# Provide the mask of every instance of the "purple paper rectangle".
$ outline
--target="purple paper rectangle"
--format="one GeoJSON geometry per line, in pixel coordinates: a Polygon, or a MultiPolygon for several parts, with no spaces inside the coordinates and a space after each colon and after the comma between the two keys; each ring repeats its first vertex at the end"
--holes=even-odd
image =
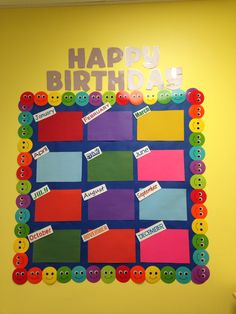
{"type": "Polygon", "coordinates": [[[88,219],[91,220],[135,220],[134,197],[134,191],[130,189],[109,189],[108,191],[101,194],[88,200],[88,219]]]}
{"type": "Polygon", "coordinates": [[[111,140],[115,141],[122,140],[132,140],[133,136],[133,119],[132,112],[128,111],[116,111],[112,112],[106,112],[102,114],[90,122],[88,124],[88,140],[111,140]]]}

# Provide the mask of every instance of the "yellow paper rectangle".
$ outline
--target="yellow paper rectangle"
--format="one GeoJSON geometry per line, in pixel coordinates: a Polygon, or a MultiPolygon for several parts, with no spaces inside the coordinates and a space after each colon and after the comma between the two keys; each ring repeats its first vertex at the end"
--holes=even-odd
{"type": "Polygon", "coordinates": [[[137,120],[137,140],[142,141],[184,141],[184,110],[169,110],[167,111],[153,111],[148,114],[141,117],[137,120]]]}

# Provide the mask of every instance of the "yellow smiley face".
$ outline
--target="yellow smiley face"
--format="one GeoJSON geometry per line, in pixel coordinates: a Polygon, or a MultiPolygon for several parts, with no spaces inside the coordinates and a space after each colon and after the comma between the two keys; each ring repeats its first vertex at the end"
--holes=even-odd
{"type": "Polygon", "coordinates": [[[201,119],[194,118],[196,119],[192,119],[189,124],[189,127],[192,132],[202,132],[204,129],[205,125],[203,120],[201,119]]]}
{"type": "Polygon", "coordinates": [[[53,267],[49,267],[51,266],[44,268],[43,272],[42,273],[42,278],[45,283],[49,285],[51,285],[55,283],[57,279],[57,270],[53,267]]]}
{"type": "Polygon", "coordinates": [[[27,239],[25,238],[17,238],[14,242],[13,247],[15,252],[18,253],[24,253],[28,250],[29,246],[29,243],[27,239]]]}
{"type": "Polygon", "coordinates": [[[157,93],[153,92],[146,92],[146,94],[145,92],[143,96],[144,98],[144,103],[148,105],[152,105],[156,103],[157,101],[157,93]]]}
{"type": "Polygon", "coordinates": [[[32,141],[29,139],[20,139],[18,142],[18,143],[17,147],[19,152],[21,153],[22,152],[28,152],[32,149],[33,145],[32,141]]]}
{"type": "Polygon", "coordinates": [[[160,273],[161,273],[159,268],[155,266],[149,266],[148,268],[147,266],[145,273],[145,277],[147,282],[152,284],[158,282],[160,279],[160,273]]]}
{"type": "Polygon", "coordinates": [[[52,92],[48,94],[48,103],[52,106],[57,106],[61,104],[61,100],[62,98],[60,93],[58,92],[52,92]]]}
{"type": "Polygon", "coordinates": [[[207,220],[201,219],[195,219],[192,224],[192,230],[197,234],[204,234],[206,233],[208,229],[208,225],[206,221],[207,220]]]}

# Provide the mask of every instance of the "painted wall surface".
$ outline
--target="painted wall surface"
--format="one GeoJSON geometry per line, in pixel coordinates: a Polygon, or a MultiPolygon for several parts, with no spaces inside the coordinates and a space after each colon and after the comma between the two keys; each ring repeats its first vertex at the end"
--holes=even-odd
{"type": "Polygon", "coordinates": [[[71,314],[78,313],[142,313],[221,314],[236,313],[236,303],[231,294],[236,288],[236,204],[235,199],[236,157],[236,108],[235,101],[236,5],[235,1],[196,1],[190,2],[155,4],[74,7],[68,8],[14,9],[0,10],[1,107],[1,196],[0,223],[1,227],[0,262],[0,314],[43,313],[71,314]],[[133,283],[121,284],[116,282],[111,285],[85,283],[47,286],[43,283],[33,286],[28,283],[22,287],[16,285],[11,281],[14,233],[13,235],[16,190],[15,185],[17,181],[15,176],[17,151],[16,149],[18,124],[17,119],[19,113],[17,107],[19,96],[24,90],[46,90],[46,70],[53,69],[64,70],[67,66],[67,50],[71,47],[101,47],[105,49],[110,46],[126,47],[131,45],[139,47],[146,45],[160,45],[161,49],[160,69],[164,71],[167,66],[182,66],[184,70],[184,89],[194,86],[204,91],[205,95],[206,149],[208,207],[209,211],[208,219],[210,244],[209,248],[211,276],[210,280],[202,286],[158,283],[154,285],[144,284],[140,286],[133,283]]]}

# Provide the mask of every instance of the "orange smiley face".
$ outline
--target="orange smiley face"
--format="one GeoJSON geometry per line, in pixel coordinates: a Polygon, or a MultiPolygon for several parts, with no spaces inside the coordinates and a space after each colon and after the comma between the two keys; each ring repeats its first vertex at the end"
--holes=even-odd
{"type": "Polygon", "coordinates": [[[145,281],[145,269],[141,266],[135,266],[131,268],[130,273],[131,278],[133,282],[141,284],[142,283],[145,281]]]}
{"type": "Polygon", "coordinates": [[[135,90],[131,92],[130,95],[130,103],[136,106],[137,106],[143,103],[143,94],[139,91],[135,90]]]}
{"type": "Polygon", "coordinates": [[[44,91],[41,91],[37,92],[34,96],[34,101],[36,105],[41,106],[45,106],[48,102],[48,97],[47,93],[43,92],[44,91]]]}

